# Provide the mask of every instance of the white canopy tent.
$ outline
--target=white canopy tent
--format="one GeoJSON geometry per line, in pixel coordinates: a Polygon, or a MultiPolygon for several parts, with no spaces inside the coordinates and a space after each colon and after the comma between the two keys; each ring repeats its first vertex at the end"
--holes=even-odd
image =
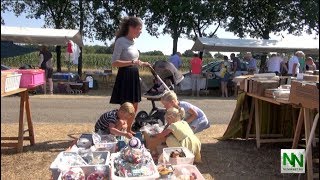
{"type": "Polygon", "coordinates": [[[196,51],[209,51],[232,52],[283,52],[292,53],[298,50],[302,51],[306,54],[319,55],[319,41],[317,40],[292,41],[284,40],[271,40],[249,39],[231,39],[209,38],[197,38],[191,50],[196,51]]]}
{"type": "Polygon", "coordinates": [[[34,44],[55,45],[66,45],[69,39],[76,43],[79,47],[83,47],[83,42],[82,37],[79,30],[65,29],[60,29],[40,28],[18,27],[1,26],[1,41],[12,41],[16,43],[27,43],[34,44]]]}

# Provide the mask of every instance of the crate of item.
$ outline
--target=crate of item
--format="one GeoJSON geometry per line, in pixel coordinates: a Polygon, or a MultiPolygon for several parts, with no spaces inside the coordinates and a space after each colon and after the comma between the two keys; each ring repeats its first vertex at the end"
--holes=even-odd
{"type": "Polygon", "coordinates": [[[93,133],[92,136],[94,146],[97,150],[102,151],[109,151],[111,153],[115,153],[117,149],[118,140],[117,140],[115,136],[111,135],[102,135],[98,133],[93,133]]]}
{"type": "Polygon", "coordinates": [[[19,88],[20,83],[21,79],[21,74],[17,73],[13,71],[1,71],[1,94],[4,94],[2,93],[13,91],[19,88]]]}
{"type": "Polygon", "coordinates": [[[306,108],[315,109],[319,109],[319,83],[315,83],[303,81],[293,81],[292,80],[291,85],[289,100],[290,102],[297,105],[301,105],[306,108]]]}
{"type": "Polygon", "coordinates": [[[205,180],[205,179],[196,166],[188,164],[183,164],[181,165],[173,165],[173,170],[174,168],[173,174],[171,178],[174,179],[174,178],[179,179],[192,179],[201,180],[205,180]]]}
{"type": "Polygon", "coordinates": [[[40,85],[44,84],[46,82],[45,77],[45,71],[41,69],[20,69],[16,71],[21,74],[22,74],[20,85],[21,88],[33,88],[40,85]]]}
{"type": "Polygon", "coordinates": [[[163,160],[167,163],[174,165],[185,164],[190,164],[192,165],[194,161],[194,157],[195,157],[193,153],[187,148],[183,147],[170,147],[168,148],[164,148],[163,151],[163,160]]]}
{"type": "Polygon", "coordinates": [[[109,168],[110,158],[110,152],[106,151],[96,151],[86,150],[82,150],[78,152],[67,152],[69,151],[60,152],[54,161],[50,164],[50,169],[52,173],[52,179],[56,180],[64,174],[63,171],[70,168],[81,168],[85,177],[87,177],[99,167],[103,168],[109,176],[110,166],[109,168]],[[89,154],[92,153],[92,156],[86,156],[86,158],[80,157],[86,154],[85,153],[89,154]]]}

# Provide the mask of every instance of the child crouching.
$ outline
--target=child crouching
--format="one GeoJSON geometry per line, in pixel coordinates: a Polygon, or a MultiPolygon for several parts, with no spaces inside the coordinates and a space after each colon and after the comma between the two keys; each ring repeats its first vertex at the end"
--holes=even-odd
{"type": "Polygon", "coordinates": [[[133,136],[132,134],[126,131],[127,127],[127,120],[135,116],[135,109],[132,103],[126,102],[121,105],[119,109],[116,109],[102,114],[98,120],[95,125],[95,132],[98,133],[99,131],[103,134],[112,134],[116,136],[124,136],[128,138],[132,138],[133,136]]]}
{"type": "Polygon", "coordinates": [[[156,138],[161,138],[166,137],[166,145],[169,147],[185,147],[189,149],[195,156],[195,162],[201,162],[201,143],[200,141],[195,135],[187,122],[182,120],[184,116],[185,112],[182,108],[177,109],[173,107],[168,109],[165,115],[165,119],[166,119],[169,125],[167,129],[166,129],[162,132],[154,136],[158,137],[156,138]]]}

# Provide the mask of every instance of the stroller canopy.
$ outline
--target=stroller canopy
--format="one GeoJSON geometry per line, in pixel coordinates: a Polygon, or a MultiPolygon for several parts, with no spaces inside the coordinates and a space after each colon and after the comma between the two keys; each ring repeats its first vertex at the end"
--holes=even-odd
{"type": "Polygon", "coordinates": [[[177,69],[176,68],[173,64],[167,61],[163,60],[159,60],[154,63],[153,68],[158,75],[159,75],[161,79],[171,78],[171,79],[175,85],[179,84],[183,79],[184,77],[181,72],[177,69]]]}

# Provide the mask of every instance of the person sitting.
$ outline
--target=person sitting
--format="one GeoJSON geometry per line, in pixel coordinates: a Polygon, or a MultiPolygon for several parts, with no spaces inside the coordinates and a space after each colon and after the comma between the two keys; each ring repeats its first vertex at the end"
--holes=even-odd
{"type": "Polygon", "coordinates": [[[132,134],[126,131],[127,129],[127,120],[135,116],[135,109],[132,103],[126,102],[121,105],[119,109],[116,109],[102,114],[98,120],[95,125],[95,132],[97,133],[108,134],[112,134],[116,136],[124,136],[128,138],[132,138],[133,136],[132,134]]]}
{"type": "Polygon", "coordinates": [[[195,106],[190,103],[183,101],[178,101],[176,93],[172,91],[168,91],[164,93],[164,94],[161,98],[161,102],[167,110],[172,107],[179,108],[181,108],[180,107],[184,109],[186,113],[186,117],[184,119],[189,125],[195,134],[196,133],[200,132],[210,127],[209,121],[203,111],[199,108],[195,106]]]}
{"type": "Polygon", "coordinates": [[[314,62],[312,57],[308,57],[306,60],[306,70],[312,71],[317,70],[316,68],[316,64],[314,62]]]}
{"type": "Polygon", "coordinates": [[[198,163],[201,162],[201,143],[200,141],[195,135],[190,127],[187,122],[182,120],[184,116],[185,113],[183,109],[181,108],[178,109],[174,107],[170,107],[167,111],[165,115],[165,118],[169,125],[168,128],[167,128],[160,133],[155,135],[156,138],[166,138],[166,145],[169,147],[185,147],[189,149],[194,155],[195,156],[194,161],[198,163]]]}

